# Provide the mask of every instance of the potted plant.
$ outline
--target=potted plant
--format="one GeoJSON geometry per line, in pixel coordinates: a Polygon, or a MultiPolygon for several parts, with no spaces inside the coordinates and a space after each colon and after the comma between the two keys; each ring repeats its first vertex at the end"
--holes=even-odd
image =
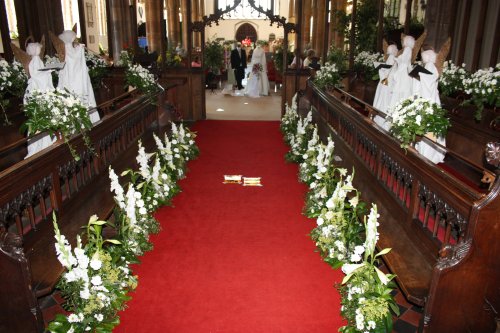
{"type": "Polygon", "coordinates": [[[206,69],[207,69],[216,75],[220,75],[220,70],[224,64],[224,47],[219,41],[215,40],[210,40],[206,42],[204,50],[204,65],[206,69]]]}

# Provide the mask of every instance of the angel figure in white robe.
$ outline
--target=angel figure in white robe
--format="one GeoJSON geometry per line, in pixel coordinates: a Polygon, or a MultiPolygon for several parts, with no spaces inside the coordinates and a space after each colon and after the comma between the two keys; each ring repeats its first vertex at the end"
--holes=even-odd
{"type": "Polygon", "coordinates": [[[397,105],[400,101],[409,97],[413,94],[412,87],[412,78],[408,74],[411,67],[412,57],[412,51],[415,44],[415,39],[411,36],[405,36],[403,42],[403,51],[400,55],[395,58],[397,65],[397,69],[394,74],[394,87],[391,98],[390,106],[397,105]]]}
{"type": "MultiPolygon", "coordinates": [[[[397,69],[396,57],[398,52],[397,46],[394,43],[385,47],[386,51],[386,59],[385,64],[391,66],[390,68],[381,67],[379,70],[379,76],[380,80],[377,86],[373,106],[383,113],[387,113],[388,108],[391,102],[392,92],[394,88],[394,75],[397,69]]],[[[378,115],[374,116],[374,122],[381,127],[388,130],[391,124],[384,118],[378,115]]]]}
{"type": "MultiPolygon", "coordinates": [[[[43,92],[49,90],[53,90],[54,88],[52,81],[52,77],[51,70],[45,70],[45,65],[41,59],[44,53],[44,45],[45,39],[43,36],[40,43],[28,43],[26,46],[26,53],[14,44],[10,43],[15,56],[22,64],[28,77],[28,82],[23,101],[26,105],[28,95],[34,91],[39,91],[43,92]]],[[[27,158],[48,147],[56,141],[56,138],[44,133],[40,133],[28,139],[27,154],[24,158],[27,158]]]]}
{"type": "Polygon", "coordinates": [[[86,63],[84,45],[82,44],[75,44],[76,34],[74,30],[64,30],[56,39],[51,35],[52,41],[58,53],[60,61],[65,63],[64,67],[59,72],[58,88],[67,90],[75,94],[85,106],[91,109],[89,113],[90,120],[94,123],[100,120],[99,114],[95,108],[96,104],[95,98],[88,70],[86,63]],[[63,45],[57,41],[62,41],[63,45]]]}
{"type": "MultiPolygon", "coordinates": [[[[432,74],[419,73],[420,78],[415,94],[420,96],[434,103],[441,105],[438,88],[439,76],[442,70],[442,65],[448,54],[451,43],[451,39],[448,39],[442,47],[438,55],[432,49],[421,52],[422,60],[424,64],[424,68],[432,74]]],[[[415,149],[421,154],[436,164],[443,163],[446,151],[438,146],[430,144],[424,140],[415,144],[415,149]]],[[[426,136],[443,146],[447,145],[444,137],[436,137],[432,134],[427,134],[426,136]]]]}
{"type": "Polygon", "coordinates": [[[253,52],[252,56],[251,65],[251,70],[249,78],[247,82],[246,95],[252,97],[267,96],[269,93],[269,82],[267,74],[267,63],[265,53],[261,46],[259,44],[253,52]],[[255,69],[259,66],[260,70],[255,69]]]}

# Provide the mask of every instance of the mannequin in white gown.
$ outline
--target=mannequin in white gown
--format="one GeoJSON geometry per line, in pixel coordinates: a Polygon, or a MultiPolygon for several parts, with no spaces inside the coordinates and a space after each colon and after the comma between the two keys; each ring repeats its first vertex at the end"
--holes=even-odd
{"type": "MultiPolygon", "coordinates": [[[[89,108],[95,108],[96,104],[93,90],[86,63],[84,49],[84,45],[79,44],[74,47],[73,43],[76,38],[76,33],[71,30],[67,30],[58,36],[64,42],[65,50],[65,67],[59,71],[59,76],[58,89],[66,89],[76,94],[82,103],[89,108]]],[[[100,120],[99,113],[95,109],[89,112],[90,120],[94,123],[100,120]]]]}
{"type": "Polygon", "coordinates": [[[250,67],[252,70],[255,64],[261,64],[262,68],[261,72],[256,74],[251,71],[247,84],[246,90],[245,94],[251,97],[267,96],[269,93],[269,82],[267,74],[267,63],[265,53],[261,46],[259,44],[255,49],[252,55],[251,65],[250,67]]]}
{"type": "MultiPolygon", "coordinates": [[[[390,68],[379,68],[379,77],[380,79],[378,83],[374,100],[373,106],[384,113],[386,113],[391,101],[392,93],[394,86],[394,74],[397,69],[397,64],[395,60],[398,52],[397,45],[392,44],[387,47],[387,53],[388,57],[385,64],[393,66],[390,68]]],[[[383,117],[376,115],[374,118],[374,122],[381,127],[387,130],[391,126],[383,117]]]]}
{"type": "MultiPolygon", "coordinates": [[[[29,76],[28,83],[24,97],[24,103],[26,103],[27,96],[34,90],[41,91],[54,90],[51,71],[39,71],[46,67],[40,57],[42,45],[38,43],[29,43],[26,48],[26,52],[31,58],[29,65],[29,76]]],[[[27,158],[51,145],[56,139],[45,133],[41,133],[29,139],[27,148],[28,152],[25,158],[27,158]]]]}
{"type": "MultiPolygon", "coordinates": [[[[421,53],[422,60],[425,66],[424,67],[432,74],[419,73],[420,81],[416,80],[418,84],[414,85],[414,93],[439,105],[441,105],[439,95],[438,87],[439,73],[435,65],[436,61],[437,55],[433,50],[426,50],[421,53]]],[[[429,144],[424,141],[421,141],[415,145],[415,149],[421,154],[436,164],[443,162],[446,153],[445,150],[429,144]]],[[[436,140],[440,145],[445,146],[446,143],[445,138],[437,137],[436,140]]]]}

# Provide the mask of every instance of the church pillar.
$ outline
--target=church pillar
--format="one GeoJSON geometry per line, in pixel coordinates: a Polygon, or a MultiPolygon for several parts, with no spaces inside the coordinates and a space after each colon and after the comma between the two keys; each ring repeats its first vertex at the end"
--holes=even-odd
{"type": "Polygon", "coordinates": [[[355,43],[355,25],[357,14],[357,0],[353,0],[352,5],[351,27],[350,35],[349,48],[349,69],[352,69],[354,64],[354,55],[356,46],[355,43]]]}
{"type": "MultiPolygon", "coordinates": [[[[198,0],[196,0],[192,2],[191,13],[191,18],[192,22],[200,21],[199,14],[199,8],[200,4],[198,0]]],[[[195,47],[195,48],[200,47],[201,47],[201,43],[200,34],[194,34],[193,37],[193,43],[195,47]]]]}
{"type": "Polygon", "coordinates": [[[167,10],[168,20],[167,18],[168,26],[168,43],[169,47],[175,48],[179,41],[179,2],[176,0],[167,0],[167,10]]]}
{"type": "Polygon", "coordinates": [[[311,28],[312,0],[304,0],[302,1],[303,15],[301,20],[302,24],[301,28],[302,38],[301,36],[302,51],[311,41],[310,37],[311,33],[311,28]]]}
{"type": "Polygon", "coordinates": [[[324,57],[325,32],[326,28],[325,24],[326,18],[326,1],[317,0],[315,8],[316,8],[316,12],[314,24],[316,28],[315,27],[315,32],[313,35],[315,42],[313,47],[316,52],[317,56],[322,58],[323,61],[324,57]]]}
{"type": "Polygon", "coordinates": [[[189,47],[188,42],[188,38],[189,30],[188,32],[189,26],[188,11],[187,4],[189,0],[182,0],[181,3],[180,9],[182,18],[182,44],[183,48],[187,51],[189,47]]]}
{"type": "Polygon", "coordinates": [[[161,44],[162,36],[161,38],[162,20],[161,21],[162,13],[162,6],[160,1],[156,0],[146,0],[145,3],[146,29],[146,33],[148,44],[149,53],[150,52],[156,51],[160,53],[161,51],[161,44]]]}

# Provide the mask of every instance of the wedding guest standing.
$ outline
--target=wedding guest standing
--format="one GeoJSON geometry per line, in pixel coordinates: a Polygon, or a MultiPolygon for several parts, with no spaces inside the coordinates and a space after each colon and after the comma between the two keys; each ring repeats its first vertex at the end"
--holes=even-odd
{"type": "Polygon", "coordinates": [[[239,90],[243,89],[242,81],[245,75],[245,70],[247,66],[247,59],[245,50],[241,48],[241,43],[238,42],[235,49],[232,50],[231,55],[231,66],[235,71],[235,76],[237,83],[237,89],[239,90]]]}

